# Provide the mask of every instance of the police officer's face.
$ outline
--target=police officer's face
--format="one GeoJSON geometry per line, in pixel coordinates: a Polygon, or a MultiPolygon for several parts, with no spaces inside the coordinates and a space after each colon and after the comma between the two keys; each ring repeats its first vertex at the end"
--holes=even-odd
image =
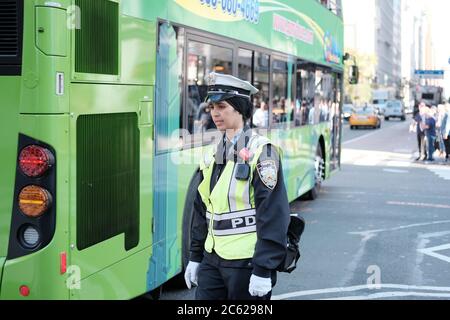
{"type": "Polygon", "coordinates": [[[214,122],[218,130],[223,131],[233,129],[231,130],[235,130],[239,129],[243,127],[243,120],[242,115],[233,108],[230,104],[224,101],[217,103],[211,105],[211,114],[214,122]]]}

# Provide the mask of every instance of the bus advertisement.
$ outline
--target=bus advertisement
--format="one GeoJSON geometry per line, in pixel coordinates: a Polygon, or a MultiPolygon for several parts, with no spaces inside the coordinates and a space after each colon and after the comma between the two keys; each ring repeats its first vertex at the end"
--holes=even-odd
{"type": "Polygon", "coordinates": [[[211,72],[230,74],[250,82],[261,91],[253,99],[256,109],[252,124],[255,129],[271,138],[283,151],[283,168],[290,202],[302,196],[315,199],[323,181],[340,167],[341,129],[340,113],[343,84],[343,20],[315,0],[172,0],[158,1],[136,0],[7,0],[0,4],[0,98],[1,105],[0,184],[0,299],[130,299],[152,291],[182,273],[188,259],[192,201],[197,191],[197,169],[204,152],[221,136],[211,123],[205,102],[206,90],[205,76],[211,72]]]}

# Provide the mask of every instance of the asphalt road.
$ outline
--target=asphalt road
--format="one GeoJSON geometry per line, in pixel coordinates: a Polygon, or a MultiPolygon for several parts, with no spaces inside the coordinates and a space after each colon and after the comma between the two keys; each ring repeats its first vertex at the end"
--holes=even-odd
{"type": "MultiPolygon", "coordinates": [[[[301,242],[302,257],[298,269],[291,274],[279,274],[278,283],[273,292],[273,299],[297,300],[328,299],[450,299],[450,166],[439,163],[432,165],[414,162],[416,156],[416,140],[413,134],[408,133],[409,121],[383,122],[381,130],[363,130],[351,131],[346,124],[344,131],[342,170],[325,183],[320,198],[313,202],[296,202],[292,204],[293,209],[301,212],[308,223],[301,242]]],[[[162,299],[179,300],[193,299],[193,291],[176,289],[169,285],[163,291],[162,299]]]]}

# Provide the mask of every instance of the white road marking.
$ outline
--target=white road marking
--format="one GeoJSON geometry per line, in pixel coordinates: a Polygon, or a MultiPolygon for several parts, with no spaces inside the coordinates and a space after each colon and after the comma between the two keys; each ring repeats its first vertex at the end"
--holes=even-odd
{"type": "Polygon", "coordinates": [[[391,167],[403,167],[407,168],[412,166],[412,163],[409,161],[390,161],[388,162],[387,162],[386,166],[391,167]]]}
{"type": "Polygon", "coordinates": [[[354,192],[348,191],[350,192],[342,191],[343,192],[336,191],[332,191],[324,190],[320,192],[324,194],[334,194],[351,195],[364,195],[368,193],[366,192],[354,192]]]}
{"type": "Polygon", "coordinates": [[[445,244],[447,245],[436,246],[438,247],[432,247],[428,248],[420,249],[418,251],[429,256],[433,257],[446,262],[450,263],[450,257],[441,254],[435,253],[438,251],[449,250],[450,248],[450,244],[445,244]]]}
{"type": "MultiPolygon", "coordinates": [[[[287,299],[303,297],[308,296],[312,296],[337,293],[337,294],[360,291],[365,290],[376,291],[373,289],[369,289],[368,285],[361,285],[357,286],[334,288],[301,291],[289,293],[278,295],[272,297],[273,300],[283,300],[287,299]]],[[[413,293],[417,293],[417,291],[429,291],[442,292],[450,295],[450,287],[419,286],[410,285],[388,284],[380,284],[381,289],[387,289],[404,290],[403,294],[413,293]]],[[[380,292],[379,294],[384,294],[380,292]]]]}
{"type": "Polygon", "coordinates": [[[441,178],[442,178],[446,180],[450,180],[450,166],[449,168],[445,168],[429,167],[428,169],[435,174],[441,178]]]}
{"type": "Polygon", "coordinates": [[[433,298],[441,298],[443,299],[450,298],[450,293],[438,293],[416,292],[397,292],[388,292],[382,293],[372,294],[365,296],[353,296],[343,297],[328,299],[320,299],[323,300],[365,300],[384,299],[389,298],[410,297],[433,298]]]}
{"type": "Polygon", "coordinates": [[[347,141],[341,144],[345,146],[354,142],[356,142],[369,137],[379,133],[382,131],[375,131],[370,133],[369,133],[353,139],[347,141]]]}
{"type": "Polygon", "coordinates": [[[386,203],[389,205],[408,206],[427,208],[450,209],[450,205],[438,204],[420,203],[404,202],[400,202],[390,201],[386,203]]]}
{"type": "Polygon", "coordinates": [[[410,172],[406,170],[390,169],[383,169],[384,172],[392,173],[396,173],[403,174],[409,173],[410,172]]]}
{"type": "MultiPolygon", "coordinates": [[[[374,135],[383,133],[386,131],[380,130],[376,130],[374,131],[369,133],[344,142],[343,145],[346,145],[351,143],[356,142],[374,135]]],[[[398,123],[398,124],[391,126],[387,129],[392,129],[400,126],[404,126],[404,123],[398,123]]]]}
{"type": "Polygon", "coordinates": [[[395,168],[409,168],[414,166],[411,154],[403,154],[390,152],[367,150],[348,149],[344,149],[342,156],[341,163],[346,164],[360,166],[381,166],[395,168]]]}
{"type": "Polygon", "coordinates": [[[450,234],[450,231],[443,231],[441,232],[437,232],[422,234],[419,235],[419,238],[424,238],[428,239],[429,238],[437,238],[442,237],[446,235],[450,234]]]}
{"type": "Polygon", "coordinates": [[[444,220],[440,221],[435,221],[427,223],[421,223],[408,225],[391,228],[384,229],[370,230],[359,232],[350,232],[347,234],[353,235],[357,235],[366,236],[369,234],[385,232],[396,231],[411,228],[440,224],[443,224],[450,223],[450,220],[444,220]]]}

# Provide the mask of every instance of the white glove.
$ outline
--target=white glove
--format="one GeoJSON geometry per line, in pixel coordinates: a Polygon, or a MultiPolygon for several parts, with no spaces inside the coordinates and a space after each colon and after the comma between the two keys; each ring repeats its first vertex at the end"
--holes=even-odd
{"type": "Polygon", "coordinates": [[[268,293],[272,291],[272,282],[271,278],[263,278],[253,275],[252,275],[250,279],[249,290],[250,295],[254,297],[263,297],[267,295],[268,293]]]}
{"type": "Polygon", "coordinates": [[[200,264],[200,263],[193,262],[189,262],[184,275],[185,281],[188,288],[189,289],[191,289],[193,284],[196,286],[198,286],[198,272],[200,264]]]}

